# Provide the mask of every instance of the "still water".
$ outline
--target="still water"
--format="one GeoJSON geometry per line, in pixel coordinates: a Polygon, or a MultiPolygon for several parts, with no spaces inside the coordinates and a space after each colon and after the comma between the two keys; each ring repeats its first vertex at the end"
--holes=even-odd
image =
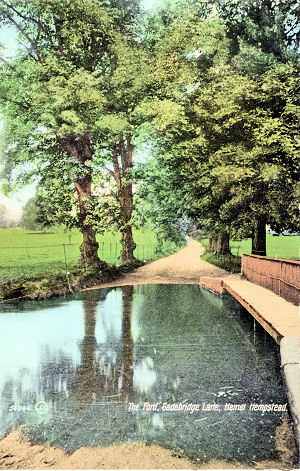
{"type": "Polygon", "coordinates": [[[251,404],[274,404],[284,405],[287,401],[282,384],[277,345],[230,296],[218,297],[196,286],[182,285],[148,285],[122,287],[88,291],[64,298],[2,304],[0,318],[0,436],[24,423],[29,436],[73,451],[81,446],[125,442],[143,442],[159,444],[197,460],[223,459],[251,463],[269,459],[281,459],[278,444],[281,429],[287,417],[287,412],[249,410],[251,404]],[[174,404],[196,404],[196,412],[163,410],[174,404]],[[237,405],[243,410],[226,410],[225,404],[237,405]],[[148,402],[157,411],[145,411],[148,402]]]}

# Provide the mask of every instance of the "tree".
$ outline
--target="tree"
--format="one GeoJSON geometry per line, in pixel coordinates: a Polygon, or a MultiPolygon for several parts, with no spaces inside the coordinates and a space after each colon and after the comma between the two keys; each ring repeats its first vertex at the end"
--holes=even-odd
{"type": "Polygon", "coordinates": [[[297,72],[292,64],[276,64],[258,81],[236,73],[228,73],[220,74],[195,94],[185,105],[185,115],[189,120],[189,132],[184,136],[174,135],[169,144],[169,169],[174,172],[180,171],[181,183],[185,189],[186,213],[210,232],[212,237],[212,245],[211,250],[226,253],[229,249],[228,233],[235,237],[249,237],[253,230],[253,253],[265,255],[265,227],[266,223],[281,230],[291,227],[297,213],[296,187],[298,179],[297,108],[297,72]]]}
{"type": "Polygon", "coordinates": [[[115,51],[114,46],[121,36],[130,36],[134,11],[139,3],[133,0],[124,2],[113,1],[104,3],[98,0],[54,0],[49,3],[39,0],[20,0],[17,5],[4,0],[0,0],[0,16],[2,23],[11,24],[17,29],[26,45],[18,58],[2,67],[0,94],[1,106],[6,122],[6,171],[10,174],[13,167],[29,162],[35,164],[41,161],[39,171],[43,172],[43,163],[47,162],[49,149],[53,157],[56,148],[58,160],[64,154],[77,164],[78,173],[74,182],[78,201],[80,226],[83,237],[81,249],[81,263],[99,264],[95,231],[89,213],[88,206],[92,196],[92,166],[95,159],[95,144],[101,132],[98,121],[108,96],[104,94],[105,80],[115,67],[115,51]]]}
{"type": "Polygon", "coordinates": [[[23,213],[22,217],[20,221],[20,227],[22,227],[29,230],[40,230],[44,228],[44,224],[41,221],[39,217],[39,211],[38,202],[36,197],[32,197],[26,204],[23,209],[23,213]]]}
{"type": "Polygon", "coordinates": [[[185,209],[183,199],[183,189],[173,181],[173,176],[166,168],[164,164],[163,156],[159,149],[153,146],[151,160],[138,165],[135,171],[135,177],[138,183],[135,199],[137,207],[135,217],[142,225],[151,225],[157,233],[157,239],[158,243],[157,250],[161,252],[163,239],[171,240],[179,245],[183,240],[183,236],[179,229],[180,222],[185,218],[185,209]]]}
{"type": "MultiPolygon", "coordinates": [[[[190,83],[189,91],[165,102],[162,106],[152,107],[155,123],[163,136],[160,140],[165,156],[164,161],[169,171],[181,176],[181,184],[185,189],[185,198],[187,213],[211,232],[213,249],[223,253],[229,251],[229,232],[234,236],[248,236],[253,228],[253,253],[265,254],[265,226],[266,222],[282,228],[289,226],[295,214],[295,187],[298,178],[297,171],[297,92],[298,86],[297,67],[286,49],[283,37],[280,46],[281,55],[262,47],[243,42],[239,36],[239,51],[234,55],[230,49],[230,44],[224,40],[223,56],[225,60],[220,60],[222,49],[218,48],[219,60],[213,54],[213,42],[207,47],[196,40],[190,58],[196,65],[190,83]],[[206,63],[206,73],[202,72],[206,63]],[[283,211],[284,203],[288,209],[283,211]]],[[[197,18],[198,26],[203,33],[203,19],[197,18]]],[[[206,14],[206,25],[211,24],[211,18],[206,14]]],[[[167,41],[166,50],[171,45],[167,41]]],[[[264,19],[267,12],[263,9],[264,19]]],[[[219,33],[223,28],[219,24],[219,33]]]]}
{"type": "MultiPolygon", "coordinates": [[[[57,224],[63,224],[69,229],[76,227],[80,229],[80,214],[77,202],[77,197],[73,182],[76,180],[77,168],[77,164],[73,162],[65,155],[54,164],[51,162],[43,168],[43,176],[40,178],[36,192],[35,203],[38,222],[46,226],[57,224]]],[[[87,217],[92,223],[98,235],[108,230],[118,230],[119,226],[120,212],[116,194],[116,189],[111,176],[105,169],[93,173],[93,189],[91,197],[86,206],[88,213],[87,217]]]]}
{"type": "Polygon", "coordinates": [[[132,175],[134,164],[134,157],[135,139],[139,131],[140,126],[143,121],[139,108],[144,99],[153,93],[155,82],[151,74],[151,55],[136,37],[129,38],[127,42],[121,36],[115,44],[114,52],[116,59],[116,67],[107,78],[107,93],[108,99],[105,105],[102,115],[99,120],[99,125],[103,130],[103,134],[99,142],[104,155],[107,155],[112,163],[111,171],[118,189],[117,196],[120,208],[120,228],[122,239],[121,264],[135,263],[134,251],[135,245],[132,234],[133,196],[132,175]]]}
{"type": "MultiPolygon", "coordinates": [[[[222,185],[220,190],[230,189],[231,197],[221,210],[224,218],[233,222],[230,227],[241,234],[243,226],[249,235],[249,224],[252,224],[252,252],[260,255],[266,254],[266,240],[265,225],[267,221],[279,230],[293,226],[297,212],[296,187],[298,178],[297,171],[297,91],[299,84],[297,77],[299,67],[295,53],[297,49],[297,36],[299,32],[296,27],[288,29],[285,24],[295,18],[294,2],[288,2],[276,6],[275,2],[253,2],[249,0],[236,5],[231,2],[224,4],[221,12],[228,24],[230,37],[237,45],[237,53],[232,60],[232,65],[239,75],[246,78],[244,89],[240,91],[245,98],[244,102],[237,96],[234,103],[238,106],[236,115],[240,114],[240,122],[244,124],[243,131],[238,150],[231,145],[223,148],[224,162],[221,169],[220,163],[222,152],[222,147],[215,165],[220,167],[214,171],[222,185]],[[287,15],[287,22],[283,20],[283,10],[287,15]],[[231,28],[236,28],[236,34],[232,33],[231,28]],[[244,109],[245,114],[243,118],[240,112],[244,109]],[[250,117],[247,125],[245,118],[250,117]],[[229,183],[231,177],[231,188],[229,183]]],[[[224,98],[230,96],[230,90],[225,86],[224,98]]],[[[231,93],[235,93],[233,83],[231,93]]],[[[219,122],[220,126],[227,126],[219,122]]]]}
{"type": "MultiPolygon", "coordinates": [[[[168,175],[167,181],[168,189],[176,193],[179,186],[183,189],[181,199],[185,214],[199,222],[198,206],[195,195],[202,200],[206,194],[202,191],[199,195],[199,179],[209,170],[205,163],[207,156],[203,148],[203,140],[198,131],[194,122],[195,114],[193,110],[193,102],[199,91],[226,63],[228,56],[228,46],[224,28],[220,22],[212,17],[199,19],[193,10],[186,8],[182,8],[180,5],[170,12],[165,12],[166,24],[151,18],[151,23],[157,29],[152,28],[151,35],[151,45],[154,49],[156,54],[156,63],[155,76],[159,85],[156,98],[148,104],[144,103],[144,111],[151,117],[156,130],[156,138],[159,142],[160,165],[166,169],[161,172],[162,176],[168,175]],[[201,156],[198,160],[197,153],[201,156]]],[[[214,232],[222,234],[220,238],[220,251],[226,251],[230,245],[225,243],[225,234],[224,227],[217,228],[214,220],[214,232]]],[[[211,205],[210,213],[214,210],[211,205]]]]}
{"type": "MultiPolygon", "coordinates": [[[[283,1],[271,0],[258,1],[254,0],[243,0],[238,2],[234,0],[211,0],[210,3],[215,6],[219,16],[225,21],[231,46],[230,47],[232,54],[235,55],[240,51],[241,41],[247,44],[251,47],[258,48],[265,54],[271,54],[279,60],[291,58],[291,53],[298,54],[300,36],[299,20],[300,16],[299,6],[296,0],[285,0],[283,1]]],[[[195,7],[200,2],[195,1],[194,3],[195,7]]]]}

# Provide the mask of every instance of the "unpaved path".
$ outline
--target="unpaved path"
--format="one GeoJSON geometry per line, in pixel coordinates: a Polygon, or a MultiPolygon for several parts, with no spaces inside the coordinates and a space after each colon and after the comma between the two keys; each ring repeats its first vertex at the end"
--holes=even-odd
{"type": "Polygon", "coordinates": [[[168,284],[198,284],[201,277],[223,277],[228,276],[228,272],[206,262],[201,260],[200,257],[203,253],[204,249],[200,243],[194,240],[189,238],[187,246],[174,254],[141,267],[127,274],[112,282],[98,285],[91,289],[106,287],[143,284],[157,284],[161,283],[168,284]]]}
{"type": "Polygon", "coordinates": [[[198,461],[197,466],[187,458],[157,445],[148,445],[143,443],[114,445],[107,447],[82,447],[69,456],[63,450],[49,445],[32,444],[23,439],[20,430],[16,430],[0,441],[0,469],[33,469],[37,470],[56,469],[63,470],[124,469],[186,469],[191,470],[196,469],[213,470],[220,469],[255,469],[259,470],[274,469],[287,469],[280,462],[266,461],[256,463],[250,468],[245,463],[235,462],[227,462],[215,459],[207,462],[198,461]]]}
{"type": "Polygon", "coordinates": [[[70,455],[66,454],[62,449],[47,445],[38,445],[32,444],[23,439],[21,433],[17,429],[0,441],[0,469],[76,469],[189,469],[195,469],[194,465],[191,461],[157,445],[135,444],[127,444],[105,447],[82,447],[70,455]]]}

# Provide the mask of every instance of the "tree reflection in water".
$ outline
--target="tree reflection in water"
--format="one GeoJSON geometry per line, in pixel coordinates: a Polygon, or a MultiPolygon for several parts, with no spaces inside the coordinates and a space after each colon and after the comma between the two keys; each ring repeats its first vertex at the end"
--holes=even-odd
{"type": "Polygon", "coordinates": [[[133,294],[134,286],[126,286],[123,288],[122,299],[122,336],[123,354],[122,389],[122,399],[128,401],[133,397],[133,351],[134,345],[133,341],[131,324],[132,320],[133,300],[133,294]]]}
{"type": "Polygon", "coordinates": [[[286,401],[279,369],[276,346],[257,326],[255,340],[251,319],[235,306],[231,298],[219,298],[194,286],[149,285],[140,287],[129,286],[83,292],[80,296],[57,307],[21,317],[19,313],[4,314],[0,321],[0,328],[4,333],[13,332],[15,337],[4,345],[0,359],[0,383],[2,431],[23,422],[34,438],[66,449],[71,452],[81,446],[108,445],[113,443],[144,442],[159,444],[195,459],[237,459],[243,463],[273,458],[282,448],[281,438],[290,426],[282,427],[284,417],[277,414],[250,414],[248,410],[237,413],[227,413],[222,407],[218,413],[201,411],[197,414],[156,412],[146,413],[141,410],[136,413],[127,412],[126,402],[174,403],[187,402],[203,404],[215,402],[223,405],[227,402],[240,403],[282,403],[286,401]],[[13,415],[7,413],[8,407],[15,402],[19,404],[33,404],[33,413],[13,415]],[[27,349],[19,349],[18,363],[14,366],[10,360],[18,345],[19,338],[28,339],[27,349]],[[48,413],[40,416],[34,409],[35,401],[46,401],[48,406],[48,413]],[[278,429],[284,432],[277,436],[278,429]]]}
{"type": "Polygon", "coordinates": [[[74,381],[71,387],[71,396],[75,399],[77,403],[82,405],[92,402],[115,399],[118,400],[128,401],[133,394],[133,340],[132,336],[131,325],[133,302],[133,286],[125,286],[122,295],[122,335],[121,340],[115,337],[113,331],[107,332],[110,338],[108,340],[111,347],[115,349],[116,358],[115,363],[112,357],[107,355],[107,344],[103,345],[97,345],[96,336],[96,321],[99,302],[105,300],[109,290],[102,291],[94,290],[83,292],[84,321],[84,337],[81,348],[81,364],[76,368],[74,381]],[[97,351],[102,353],[100,360],[96,362],[97,351]]]}

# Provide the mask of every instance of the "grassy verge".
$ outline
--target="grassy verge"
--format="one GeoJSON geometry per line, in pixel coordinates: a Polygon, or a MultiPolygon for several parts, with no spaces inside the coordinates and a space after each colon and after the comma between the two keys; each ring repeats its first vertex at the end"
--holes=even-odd
{"type": "MultiPolygon", "coordinates": [[[[25,297],[31,298],[46,297],[74,292],[85,288],[92,287],[100,283],[112,281],[118,277],[124,272],[129,271],[129,267],[126,268],[107,265],[103,267],[90,267],[86,269],[74,268],[65,274],[61,274],[55,273],[29,277],[29,276],[16,279],[3,279],[0,283],[0,299],[5,300],[19,299],[25,297]]],[[[136,268],[132,266],[131,269],[136,268]]]]}
{"type": "Polygon", "coordinates": [[[1,280],[0,287],[0,299],[15,299],[28,296],[34,298],[39,296],[44,297],[51,295],[62,294],[74,291],[81,287],[85,287],[85,282],[87,287],[97,280],[102,281],[110,280],[113,274],[110,270],[93,270],[93,273],[74,269],[66,274],[52,273],[36,276],[25,276],[18,278],[6,278],[1,280]]]}
{"type": "MultiPolygon", "coordinates": [[[[232,240],[230,241],[231,255],[218,255],[213,253],[209,253],[205,251],[201,258],[206,261],[212,264],[231,272],[236,273],[240,272],[241,268],[241,254],[251,254],[251,239],[243,239],[245,240],[236,241],[232,240]]],[[[281,258],[286,259],[299,260],[300,236],[275,236],[267,234],[267,256],[274,258],[281,258]]],[[[200,241],[206,250],[208,246],[208,239],[201,239],[200,241]]]]}
{"type": "Polygon", "coordinates": [[[225,270],[232,273],[240,273],[241,269],[241,257],[232,255],[219,255],[212,253],[205,252],[201,257],[201,259],[208,262],[209,263],[225,270]]]}
{"type": "MultiPolygon", "coordinates": [[[[99,244],[99,257],[109,265],[102,269],[78,269],[78,262],[80,253],[81,235],[77,229],[70,232],[58,229],[49,232],[27,231],[17,227],[10,229],[0,229],[0,299],[8,298],[10,299],[25,296],[48,296],[52,294],[60,294],[114,279],[121,274],[134,268],[133,266],[127,267],[117,267],[121,246],[120,241],[121,237],[120,233],[106,233],[97,237],[99,244]]],[[[161,252],[156,251],[157,242],[155,234],[148,228],[133,231],[137,247],[134,254],[143,264],[174,252],[180,247],[169,241],[163,241],[161,252]]]]}

